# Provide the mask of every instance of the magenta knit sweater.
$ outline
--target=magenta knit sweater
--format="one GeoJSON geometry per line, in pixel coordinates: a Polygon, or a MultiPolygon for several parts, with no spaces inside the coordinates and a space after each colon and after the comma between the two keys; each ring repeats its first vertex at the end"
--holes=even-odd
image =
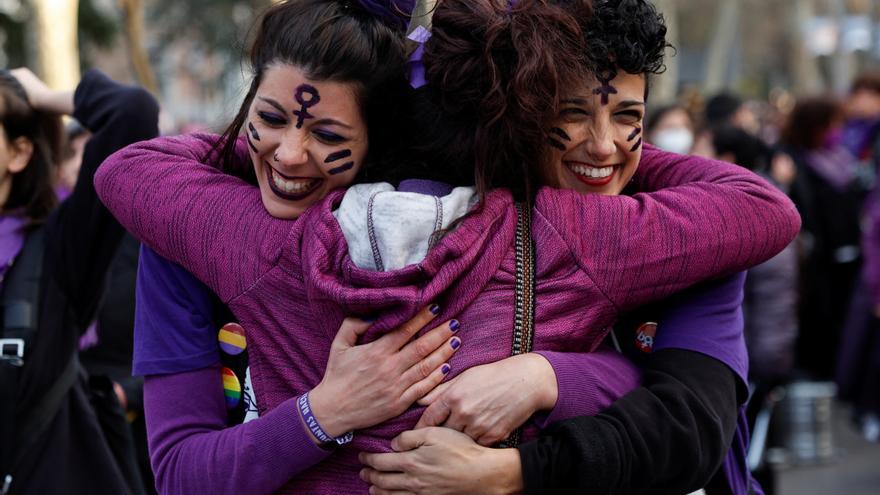
{"type": "MultiPolygon", "coordinates": [[[[218,293],[248,331],[253,383],[263,415],[316,385],[323,375],[331,340],[346,314],[383,314],[365,338],[367,342],[410,318],[420,308],[436,300],[444,310],[437,321],[455,317],[468,324],[461,330],[468,343],[450,360],[454,373],[509,356],[513,310],[515,208],[507,191],[490,192],[484,210],[467,218],[432,249],[421,263],[394,272],[372,272],[356,268],[348,256],[346,242],[331,211],[344,192],[334,192],[296,222],[274,219],[263,209],[258,189],[179,155],[204,144],[196,136],[155,140],[128,148],[109,158],[95,179],[99,194],[123,225],[162,255],[186,267],[218,293]]],[[[732,273],[769,259],[787,245],[798,231],[800,221],[792,204],[772,186],[739,167],[703,159],[683,157],[646,148],[637,178],[639,189],[656,193],[611,197],[548,189],[540,190],[533,212],[533,235],[537,245],[536,350],[579,352],[595,349],[619,311],[658,299],[708,277],[732,273]]],[[[422,411],[413,409],[377,427],[359,431],[354,442],[289,483],[284,491],[312,493],[353,493],[366,491],[358,476],[357,451],[387,451],[390,438],[414,425],[422,411]]]]}

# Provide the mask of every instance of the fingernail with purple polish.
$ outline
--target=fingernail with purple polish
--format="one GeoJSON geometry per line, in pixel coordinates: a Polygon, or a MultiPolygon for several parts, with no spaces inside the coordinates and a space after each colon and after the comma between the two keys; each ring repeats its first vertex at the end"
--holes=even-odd
{"type": "Polygon", "coordinates": [[[441,371],[444,375],[449,373],[451,369],[451,368],[448,364],[444,364],[441,368],[441,371]]]}
{"type": "Polygon", "coordinates": [[[450,330],[453,332],[457,332],[460,328],[460,322],[454,319],[450,321],[449,326],[450,330]]]}
{"type": "Polygon", "coordinates": [[[430,312],[435,315],[438,315],[440,311],[440,307],[436,304],[432,304],[429,308],[430,312]]]}
{"type": "Polygon", "coordinates": [[[461,340],[457,338],[453,338],[450,342],[450,346],[451,346],[453,350],[457,350],[460,346],[461,344],[461,340]]]}

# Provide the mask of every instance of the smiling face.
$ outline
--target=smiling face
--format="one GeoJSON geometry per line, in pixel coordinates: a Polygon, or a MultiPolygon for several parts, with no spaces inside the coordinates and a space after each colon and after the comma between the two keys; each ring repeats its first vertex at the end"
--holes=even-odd
{"type": "Polygon", "coordinates": [[[355,84],[309,80],[298,67],[287,64],[275,64],[266,69],[249,111],[245,131],[264,206],[273,217],[289,219],[295,218],[334,189],[350,185],[362,165],[368,150],[367,128],[356,97],[355,84]]]}
{"type": "Polygon", "coordinates": [[[548,134],[553,153],[551,163],[543,178],[552,187],[609,195],[618,195],[630,180],[638,167],[643,141],[642,128],[645,111],[645,76],[623,73],[606,78],[598,78],[586,82],[570,94],[563,97],[557,124],[548,134]]]}

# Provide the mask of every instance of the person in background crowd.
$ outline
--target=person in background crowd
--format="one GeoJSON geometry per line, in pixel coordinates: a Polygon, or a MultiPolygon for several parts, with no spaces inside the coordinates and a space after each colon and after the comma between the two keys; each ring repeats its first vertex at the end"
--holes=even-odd
{"type": "Polygon", "coordinates": [[[694,143],[694,126],[691,117],[686,108],[680,105],[668,105],[651,110],[646,120],[646,132],[647,142],[667,151],[682,154],[689,153],[694,143]]]}
{"type": "Polygon", "coordinates": [[[861,263],[859,215],[866,193],[862,182],[858,178],[858,162],[842,143],[843,108],[836,99],[829,97],[813,97],[799,100],[789,116],[781,136],[781,143],[797,164],[797,177],[791,187],[790,195],[800,211],[802,218],[799,319],[800,325],[796,358],[798,366],[815,379],[832,378],[843,323],[861,263]]]}
{"type": "MultiPolygon", "coordinates": [[[[135,290],[139,243],[126,233],[107,270],[107,276],[95,319],[89,325],[79,340],[80,358],[92,381],[109,380],[130,425],[140,471],[146,492],[153,492],[153,478],[149,463],[143,412],[143,378],[132,376],[133,330],[134,324],[135,290]]],[[[77,121],[72,119],[64,126],[67,139],[62,150],[56,194],[61,201],[67,198],[73,190],[81,167],[85,145],[91,136],[90,132],[77,121]]]]}
{"type": "Polygon", "coordinates": [[[2,206],[4,339],[0,354],[0,415],[3,441],[0,445],[0,490],[12,494],[139,494],[145,491],[134,457],[129,430],[112,384],[106,380],[88,380],[78,358],[78,342],[95,315],[108,267],[124,232],[96,197],[92,176],[106,156],[128,144],[157,136],[158,104],[145,90],[119,85],[95,70],[85,73],[75,92],[50,90],[28,69],[0,73],[0,90],[2,122],[2,206]],[[57,159],[44,121],[48,115],[71,115],[93,134],[84,149],[78,180],[68,198],[54,209],[57,159]]]}
{"type": "Polygon", "coordinates": [[[880,72],[873,72],[860,75],[852,84],[844,104],[846,119],[843,130],[843,145],[860,160],[866,160],[870,158],[880,129],[880,72]]]}
{"type": "Polygon", "coordinates": [[[91,134],[80,123],[75,120],[70,120],[65,126],[66,141],[61,154],[61,159],[58,165],[58,175],[56,191],[59,201],[66,199],[72,191],[76,183],[82,161],[85,144],[91,134]]]}
{"type": "Polygon", "coordinates": [[[738,96],[729,92],[724,92],[711,97],[706,103],[704,110],[704,125],[710,128],[727,124],[740,128],[753,135],[757,135],[760,129],[760,124],[757,117],[752,109],[738,96]]]}
{"type": "MultiPolygon", "coordinates": [[[[860,279],[854,294],[845,326],[839,353],[835,379],[838,386],[839,397],[853,405],[853,418],[862,435],[870,441],[880,441],[880,189],[875,187],[868,195],[863,211],[863,228],[862,245],[864,262],[860,279]]],[[[880,79],[875,75],[859,78],[853,88],[861,88],[851,93],[851,101],[860,101],[867,116],[874,115],[875,120],[880,118],[880,79]]],[[[880,166],[880,134],[873,137],[872,149],[861,156],[867,156],[876,176],[880,166]]],[[[857,124],[850,129],[866,128],[857,124]]]]}
{"type": "MultiPolygon", "coordinates": [[[[798,272],[796,246],[792,244],[773,258],[749,270],[745,288],[744,309],[745,330],[750,362],[749,379],[760,384],[774,386],[787,380],[794,368],[794,347],[798,331],[797,306],[798,272]]],[[[717,159],[737,164],[773,180],[768,173],[772,152],[761,140],[739,128],[729,125],[712,129],[712,143],[717,159]]]]}

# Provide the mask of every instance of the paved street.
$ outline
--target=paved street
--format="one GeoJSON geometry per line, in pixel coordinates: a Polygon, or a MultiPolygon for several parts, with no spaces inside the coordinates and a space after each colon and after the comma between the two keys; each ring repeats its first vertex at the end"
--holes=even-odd
{"type": "Polygon", "coordinates": [[[833,463],[822,466],[805,466],[782,468],[778,471],[778,495],[880,495],[880,444],[865,442],[848,423],[848,410],[843,406],[837,405],[834,410],[834,432],[838,455],[833,463]]]}

